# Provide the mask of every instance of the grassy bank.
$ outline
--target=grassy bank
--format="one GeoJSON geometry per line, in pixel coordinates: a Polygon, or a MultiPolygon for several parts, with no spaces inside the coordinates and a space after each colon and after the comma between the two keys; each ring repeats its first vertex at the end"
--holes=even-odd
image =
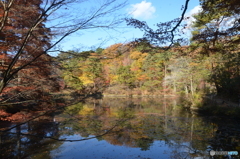
{"type": "Polygon", "coordinates": [[[201,106],[196,110],[200,115],[215,116],[231,118],[240,119],[240,108],[238,105],[238,103],[235,103],[231,101],[225,101],[225,100],[221,98],[217,98],[213,99],[205,98],[207,99],[204,99],[202,106],[201,106]]]}

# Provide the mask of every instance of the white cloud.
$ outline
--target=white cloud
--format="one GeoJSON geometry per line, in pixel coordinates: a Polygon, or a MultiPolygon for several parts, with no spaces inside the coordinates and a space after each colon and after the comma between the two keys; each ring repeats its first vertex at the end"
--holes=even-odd
{"type": "Polygon", "coordinates": [[[155,13],[156,10],[154,6],[153,7],[151,2],[142,1],[142,2],[135,4],[131,5],[131,8],[128,9],[128,13],[134,17],[135,18],[139,18],[148,19],[152,18],[154,13],[155,13]]]}
{"type": "Polygon", "coordinates": [[[189,10],[191,11],[187,13],[186,16],[187,17],[185,21],[186,21],[187,25],[188,28],[192,26],[193,22],[197,21],[196,20],[193,16],[197,14],[202,11],[202,7],[199,5],[197,6],[196,6],[191,10],[189,10]]]}
{"type": "Polygon", "coordinates": [[[189,13],[190,15],[194,15],[197,14],[202,11],[202,7],[199,5],[197,6],[195,6],[189,13]]]}

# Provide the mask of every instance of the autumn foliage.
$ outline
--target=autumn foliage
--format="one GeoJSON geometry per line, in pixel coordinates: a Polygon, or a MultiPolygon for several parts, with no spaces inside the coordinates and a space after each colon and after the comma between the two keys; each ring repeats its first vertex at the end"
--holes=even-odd
{"type": "MultiPolygon", "coordinates": [[[[14,116],[11,118],[9,115],[13,112],[21,111],[22,106],[31,105],[35,102],[34,110],[42,109],[43,103],[38,99],[45,100],[51,100],[50,98],[46,99],[46,93],[59,91],[61,79],[60,81],[56,72],[57,68],[57,64],[53,62],[53,58],[44,52],[50,45],[51,32],[49,28],[45,27],[44,21],[47,19],[43,18],[47,15],[42,14],[41,0],[26,1],[18,0],[14,1],[5,1],[0,4],[0,20],[1,24],[0,29],[0,78],[1,82],[0,93],[1,94],[0,101],[2,115],[0,120],[13,120],[14,116]]],[[[33,109],[30,106],[29,109],[33,109]]],[[[14,114],[20,116],[20,114],[14,114]]]]}

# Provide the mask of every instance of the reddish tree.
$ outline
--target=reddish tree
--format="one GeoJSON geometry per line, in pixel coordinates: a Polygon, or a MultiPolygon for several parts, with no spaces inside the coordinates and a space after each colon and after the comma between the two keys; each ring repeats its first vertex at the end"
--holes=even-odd
{"type": "Polygon", "coordinates": [[[44,24],[45,18],[46,15],[42,14],[42,10],[40,6],[43,0],[34,0],[30,1],[22,0],[10,0],[0,4],[0,16],[1,20],[0,33],[0,58],[1,62],[0,71],[0,77],[3,82],[0,89],[3,95],[2,97],[2,101],[8,100],[12,96],[16,96],[9,101],[23,100],[23,95],[18,95],[19,92],[23,92],[25,99],[27,94],[29,97],[39,99],[43,94],[45,92],[54,91],[54,86],[59,87],[55,76],[53,78],[52,63],[52,59],[49,55],[45,54],[45,50],[50,47],[50,40],[51,36],[50,29],[46,28],[44,24]]]}

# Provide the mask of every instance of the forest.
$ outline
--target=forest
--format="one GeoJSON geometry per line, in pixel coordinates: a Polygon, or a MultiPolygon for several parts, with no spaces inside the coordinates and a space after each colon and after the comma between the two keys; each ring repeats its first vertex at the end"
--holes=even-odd
{"type": "Polygon", "coordinates": [[[125,24],[144,31],[144,37],[125,43],[117,43],[105,48],[98,48],[94,50],[82,51],[71,50],[65,51],[57,49],[58,43],[68,36],[80,30],[102,27],[114,28],[120,21],[106,23],[100,19],[120,8],[125,4],[118,5],[115,0],[109,0],[93,13],[79,20],[71,19],[66,21],[71,23],[60,23],[56,26],[49,27],[46,23],[50,19],[61,18],[61,15],[51,14],[57,10],[68,5],[76,3],[72,0],[54,0],[47,2],[40,0],[27,1],[15,0],[2,0],[0,6],[0,95],[0,120],[7,121],[19,121],[30,118],[34,114],[44,114],[53,112],[90,96],[125,96],[130,97],[176,96],[186,99],[189,107],[202,108],[210,100],[214,98],[220,98],[222,102],[218,114],[232,115],[225,111],[232,107],[231,112],[238,114],[240,109],[233,106],[239,106],[240,98],[240,66],[239,44],[240,38],[239,34],[240,28],[240,2],[236,0],[200,0],[202,11],[194,16],[195,20],[191,27],[191,39],[187,40],[182,34],[182,29],[188,27],[184,22],[189,0],[186,1],[181,17],[168,22],[156,22],[158,27],[155,31],[145,22],[130,18],[125,18],[125,24]],[[54,57],[49,54],[52,50],[58,50],[58,56],[54,57]],[[230,101],[236,105],[229,105],[230,101]]]}

